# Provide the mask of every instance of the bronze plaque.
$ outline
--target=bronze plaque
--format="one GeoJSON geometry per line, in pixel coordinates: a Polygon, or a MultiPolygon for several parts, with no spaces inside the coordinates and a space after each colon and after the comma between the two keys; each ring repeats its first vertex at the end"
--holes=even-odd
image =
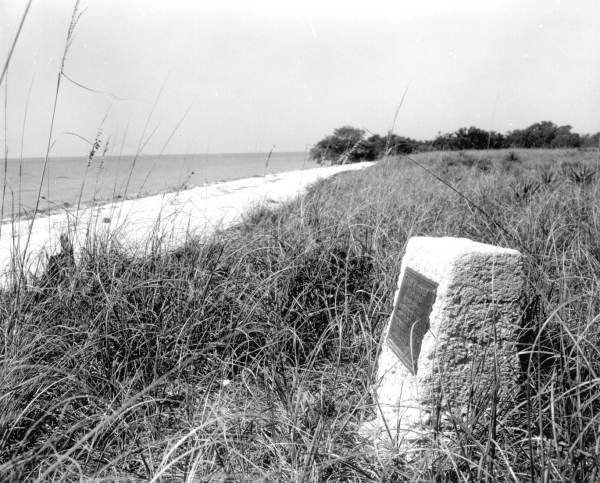
{"type": "Polygon", "coordinates": [[[429,328],[429,318],[436,295],[438,284],[430,280],[413,269],[406,267],[401,283],[396,305],[393,311],[388,336],[388,341],[392,350],[413,375],[417,373],[417,363],[420,352],[422,340],[429,328]]]}

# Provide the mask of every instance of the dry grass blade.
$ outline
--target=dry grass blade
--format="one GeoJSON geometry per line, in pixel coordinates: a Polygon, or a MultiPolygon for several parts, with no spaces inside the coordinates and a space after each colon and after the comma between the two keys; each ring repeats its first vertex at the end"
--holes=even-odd
{"type": "Polygon", "coordinates": [[[10,48],[1,73],[0,76],[0,87],[5,79],[14,50],[16,46],[22,30],[24,24],[28,14],[33,0],[29,0],[23,13],[16,33],[10,48]]]}

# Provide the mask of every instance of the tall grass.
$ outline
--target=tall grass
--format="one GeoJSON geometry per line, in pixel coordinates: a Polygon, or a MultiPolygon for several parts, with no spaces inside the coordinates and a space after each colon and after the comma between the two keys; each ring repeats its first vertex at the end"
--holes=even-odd
{"type": "Polygon", "coordinates": [[[121,249],[112,237],[90,236],[77,264],[67,255],[38,278],[0,293],[3,330],[0,378],[0,473],[4,479],[58,480],[102,479],[216,481],[480,481],[592,481],[598,478],[599,331],[596,327],[600,260],[598,185],[596,176],[572,177],[562,163],[591,164],[592,152],[516,151],[514,157],[505,152],[418,155],[417,160],[450,182],[491,217],[487,217],[410,161],[389,159],[366,171],[343,174],[316,184],[306,196],[274,211],[257,208],[238,226],[207,239],[191,239],[177,251],[166,251],[157,239],[148,243],[149,253],[137,257],[121,249]],[[501,402],[496,413],[454,415],[455,429],[449,440],[436,440],[394,458],[378,455],[359,433],[358,426],[374,414],[371,397],[381,331],[387,319],[406,241],[413,235],[459,235],[524,251],[529,288],[523,317],[522,364],[524,375],[518,401],[501,402]]]}

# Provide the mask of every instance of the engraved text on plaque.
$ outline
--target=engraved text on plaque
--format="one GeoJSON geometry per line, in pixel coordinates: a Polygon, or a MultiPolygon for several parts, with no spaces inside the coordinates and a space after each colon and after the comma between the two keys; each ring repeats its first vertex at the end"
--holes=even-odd
{"type": "Polygon", "coordinates": [[[401,283],[396,305],[393,312],[388,335],[388,343],[395,354],[411,372],[414,376],[417,371],[417,363],[421,347],[422,340],[429,327],[429,318],[436,296],[437,284],[407,266],[401,283]]]}

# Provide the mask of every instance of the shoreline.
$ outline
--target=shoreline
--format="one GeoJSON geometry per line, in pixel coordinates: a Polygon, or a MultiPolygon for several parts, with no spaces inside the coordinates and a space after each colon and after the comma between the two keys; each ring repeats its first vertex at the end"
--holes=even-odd
{"type": "Polygon", "coordinates": [[[245,153],[237,155],[171,155],[155,156],[151,155],[131,156],[105,156],[88,163],[77,157],[49,157],[48,167],[53,174],[52,179],[46,181],[38,202],[37,198],[40,187],[40,174],[45,163],[43,158],[31,158],[22,162],[12,159],[6,166],[6,191],[3,203],[2,221],[31,218],[37,204],[37,214],[54,214],[70,210],[138,198],[256,176],[320,167],[316,162],[307,158],[308,153],[274,154],[267,163],[267,154],[257,153],[245,153]]]}
{"type": "MultiPolygon", "coordinates": [[[[114,198],[98,198],[88,202],[81,202],[78,208],[75,204],[42,209],[38,209],[35,219],[62,214],[69,216],[76,212],[81,212],[93,209],[100,209],[108,205],[112,205],[132,201],[136,201],[156,196],[173,195],[178,193],[195,189],[201,188],[257,178],[264,178],[268,176],[275,176],[287,172],[270,173],[265,175],[257,175],[230,180],[221,179],[216,181],[207,182],[198,186],[188,187],[174,187],[162,189],[156,191],[142,192],[123,197],[120,195],[114,198]]],[[[0,220],[0,225],[29,222],[32,220],[33,216],[30,212],[26,212],[13,216],[6,216],[0,220]]],[[[293,170],[288,172],[297,171],[305,171],[303,170],[293,170]]]]}
{"type": "Polygon", "coordinates": [[[77,255],[90,236],[109,237],[135,253],[148,247],[148,243],[158,237],[165,248],[174,248],[190,236],[209,236],[219,229],[230,227],[240,221],[243,214],[253,207],[262,203],[280,204],[302,194],[310,184],[340,172],[363,169],[374,164],[374,161],[297,170],[210,184],[185,190],[166,192],[138,198],[119,200],[92,206],[61,210],[54,213],[38,214],[33,223],[30,218],[17,221],[13,219],[3,220],[0,224],[0,282],[6,282],[13,257],[18,254],[25,273],[39,273],[44,266],[48,255],[57,252],[60,234],[67,234],[77,255]]]}

